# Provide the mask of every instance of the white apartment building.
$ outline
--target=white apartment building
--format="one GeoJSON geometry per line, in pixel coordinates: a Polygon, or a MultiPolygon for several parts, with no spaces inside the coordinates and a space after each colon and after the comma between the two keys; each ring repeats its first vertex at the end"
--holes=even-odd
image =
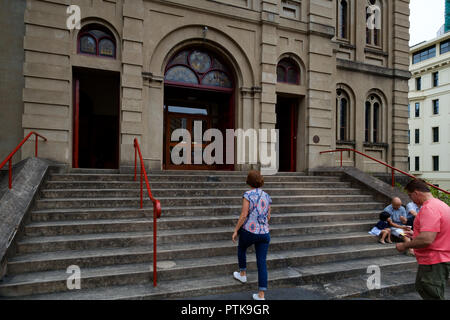
{"type": "Polygon", "coordinates": [[[445,190],[450,190],[450,33],[446,33],[432,40],[422,43],[410,48],[410,66],[411,78],[409,82],[409,105],[408,109],[409,115],[409,165],[410,171],[413,175],[427,180],[445,190]]]}

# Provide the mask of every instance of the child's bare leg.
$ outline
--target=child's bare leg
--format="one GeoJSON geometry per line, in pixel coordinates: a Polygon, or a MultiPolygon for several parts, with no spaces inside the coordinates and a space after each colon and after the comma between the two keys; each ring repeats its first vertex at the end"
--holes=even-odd
{"type": "Polygon", "coordinates": [[[385,229],[387,230],[388,238],[387,242],[390,243],[392,243],[391,234],[391,230],[389,229],[385,229]]]}
{"type": "Polygon", "coordinates": [[[382,230],[380,235],[381,237],[379,241],[380,243],[384,244],[385,242],[385,241],[387,234],[386,230],[382,230]]]}

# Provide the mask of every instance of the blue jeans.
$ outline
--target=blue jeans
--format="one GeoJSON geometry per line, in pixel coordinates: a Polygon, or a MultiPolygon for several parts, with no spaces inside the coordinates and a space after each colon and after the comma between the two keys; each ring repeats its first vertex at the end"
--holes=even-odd
{"type": "Polygon", "coordinates": [[[238,258],[239,265],[240,271],[246,271],[246,252],[249,247],[254,244],[256,253],[258,274],[258,285],[260,291],[267,291],[267,286],[268,278],[266,261],[267,253],[270,241],[270,234],[254,234],[245,230],[242,227],[239,231],[238,258]]]}

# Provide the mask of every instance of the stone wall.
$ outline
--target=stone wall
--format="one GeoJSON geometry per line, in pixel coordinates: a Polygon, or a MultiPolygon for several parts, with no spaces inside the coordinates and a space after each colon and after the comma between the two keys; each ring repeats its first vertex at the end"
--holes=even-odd
{"type": "MultiPolygon", "coordinates": [[[[0,41],[1,45],[0,56],[0,153],[0,163],[19,144],[23,137],[22,122],[23,105],[22,100],[22,90],[24,86],[24,78],[22,74],[22,68],[24,59],[23,42],[25,27],[23,22],[26,2],[26,0],[16,0],[12,1],[0,1],[0,41]]],[[[20,151],[13,159],[14,163],[22,159],[20,151]]]]}

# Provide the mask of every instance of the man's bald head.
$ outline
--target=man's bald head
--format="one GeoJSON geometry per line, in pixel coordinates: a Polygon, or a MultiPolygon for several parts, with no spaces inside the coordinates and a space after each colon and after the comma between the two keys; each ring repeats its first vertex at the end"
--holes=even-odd
{"type": "Polygon", "coordinates": [[[392,200],[392,204],[393,208],[397,210],[398,209],[399,209],[402,204],[402,202],[400,198],[396,197],[395,196],[392,200]]]}

